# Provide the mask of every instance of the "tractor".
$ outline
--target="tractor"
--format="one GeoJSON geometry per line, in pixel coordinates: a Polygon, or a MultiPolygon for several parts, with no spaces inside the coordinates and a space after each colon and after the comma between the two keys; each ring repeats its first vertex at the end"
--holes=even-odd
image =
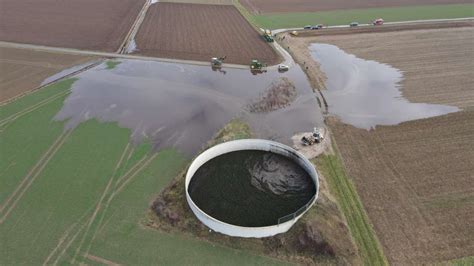
{"type": "Polygon", "coordinates": [[[263,37],[266,42],[274,42],[274,40],[272,36],[272,32],[269,30],[268,29],[264,30],[264,32],[263,37]]]}
{"type": "Polygon", "coordinates": [[[258,60],[255,59],[251,61],[250,68],[253,70],[261,70],[266,67],[266,64],[262,63],[258,60]]]}
{"type": "Polygon", "coordinates": [[[263,73],[267,71],[266,70],[267,65],[255,59],[253,60],[252,60],[250,65],[250,69],[253,74],[263,73]]]}
{"type": "Polygon", "coordinates": [[[211,59],[211,65],[213,69],[217,69],[222,67],[223,62],[226,58],[226,56],[222,56],[224,57],[215,57],[211,59]]]}
{"type": "Polygon", "coordinates": [[[301,139],[302,144],[306,146],[310,146],[312,145],[321,143],[323,141],[324,137],[322,133],[319,128],[314,128],[313,132],[312,134],[303,136],[301,139]]]}

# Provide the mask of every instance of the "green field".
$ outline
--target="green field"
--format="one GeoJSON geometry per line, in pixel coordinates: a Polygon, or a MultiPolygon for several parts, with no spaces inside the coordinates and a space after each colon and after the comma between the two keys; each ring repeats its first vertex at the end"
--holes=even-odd
{"type": "Polygon", "coordinates": [[[94,119],[84,122],[72,131],[65,131],[63,122],[53,121],[53,117],[60,110],[72,84],[77,79],[70,79],[56,83],[11,103],[0,107],[0,143],[1,147],[0,174],[0,265],[76,264],[101,265],[109,261],[122,264],[149,265],[155,264],[204,265],[220,265],[224,264],[245,265],[275,264],[279,261],[257,255],[250,252],[227,248],[198,239],[178,234],[170,234],[147,228],[143,223],[151,202],[156,196],[189,162],[189,158],[172,149],[162,150],[157,153],[152,152],[148,142],[135,147],[129,143],[130,130],[118,127],[116,123],[100,123],[94,119]]]}
{"type": "Polygon", "coordinates": [[[381,17],[387,22],[406,21],[414,20],[437,19],[462,18],[474,16],[474,4],[454,4],[450,5],[441,5],[419,6],[384,8],[341,10],[327,11],[304,13],[289,13],[277,14],[255,15],[251,21],[263,28],[275,29],[286,28],[297,28],[309,25],[322,24],[330,26],[337,25],[347,25],[354,21],[361,23],[369,23],[375,19],[381,17]]]}
{"type": "MultiPolygon", "coordinates": [[[[381,246],[369,221],[368,217],[357,193],[355,187],[346,174],[342,163],[338,155],[323,155],[314,160],[320,172],[326,179],[332,193],[335,197],[346,219],[353,238],[359,250],[359,253],[363,261],[363,265],[388,265],[388,261],[385,257],[381,246]]],[[[338,149],[334,145],[334,150],[338,149]]]]}

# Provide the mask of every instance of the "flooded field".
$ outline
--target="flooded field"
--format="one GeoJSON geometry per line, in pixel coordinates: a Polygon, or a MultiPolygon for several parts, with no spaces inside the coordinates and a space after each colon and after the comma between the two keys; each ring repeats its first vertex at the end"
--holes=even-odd
{"type": "Polygon", "coordinates": [[[304,74],[298,66],[283,74],[273,71],[260,75],[252,75],[248,70],[236,69],[225,69],[225,72],[216,72],[205,66],[185,65],[146,61],[123,60],[121,64],[110,70],[106,69],[105,63],[79,75],[79,80],[74,83],[72,91],[61,110],[55,117],[56,120],[66,120],[66,128],[73,128],[83,121],[94,119],[104,122],[117,122],[120,126],[132,129],[132,142],[151,141],[155,149],[174,147],[189,154],[195,154],[221,128],[232,118],[240,118],[249,124],[255,133],[255,137],[275,140],[287,144],[291,143],[291,136],[298,132],[310,131],[314,126],[322,125],[322,116],[314,94],[304,74]],[[272,90],[272,84],[280,84],[280,80],[285,77],[296,89],[295,96],[285,105],[266,113],[250,112],[248,106],[272,90]]]}
{"type": "Polygon", "coordinates": [[[338,116],[343,122],[359,128],[369,129],[379,125],[394,125],[407,121],[438,116],[459,111],[457,107],[436,104],[418,103],[411,103],[402,96],[400,83],[403,79],[403,72],[389,65],[369,60],[365,60],[345,52],[334,45],[314,43],[309,48],[313,57],[320,65],[327,78],[325,96],[329,105],[329,112],[338,116]]]}
{"type": "Polygon", "coordinates": [[[316,192],[316,188],[308,173],[293,161],[281,155],[262,151],[247,150],[228,153],[217,157],[207,162],[197,170],[189,185],[189,194],[198,207],[209,215],[221,221],[235,225],[253,227],[275,225],[281,217],[293,213],[309,202],[316,192]]]}

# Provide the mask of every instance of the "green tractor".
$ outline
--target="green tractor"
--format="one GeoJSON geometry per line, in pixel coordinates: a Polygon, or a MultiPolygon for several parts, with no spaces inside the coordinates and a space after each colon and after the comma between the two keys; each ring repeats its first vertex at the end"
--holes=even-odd
{"type": "Polygon", "coordinates": [[[274,42],[274,40],[272,36],[272,32],[269,30],[268,29],[264,30],[263,29],[261,30],[265,33],[263,33],[263,37],[266,42],[274,42]]]}
{"type": "Polygon", "coordinates": [[[266,72],[266,69],[267,65],[255,59],[253,60],[252,60],[250,65],[250,69],[252,73],[261,73],[266,72]]]}

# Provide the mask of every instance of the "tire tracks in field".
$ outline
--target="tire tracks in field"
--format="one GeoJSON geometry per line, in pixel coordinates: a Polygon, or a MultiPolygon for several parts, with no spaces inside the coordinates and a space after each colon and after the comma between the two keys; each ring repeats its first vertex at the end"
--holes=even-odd
{"type": "Polygon", "coordinates": [[[72,264],[76,263],[76,258],[81,254],[81,250],[87,245],[85,254],[88,253],[101,225],[105,216],[105,214],[113,198],[139,173],[148,166],[151,161],[155,158],[157,154],[152,155],[148,154],[146,155],[132,166],[125,174],[118,176],[117,173],[119,169],[126,165],[132,154],[135,149],[128,149],[131,145],[129,144],[122,154],[114,170],[114,173],[102,195],[93,214],[88,221],[86,230],[83,234],[79,245],[75,251],[71,261],[72,264]],[[86,241],[92,226],[94,222],[98,222],[97,226],[93,229],[91,239],[86,241]],[[127,156],[127,160],[122,160],[127,156]]]}
{"type": "Polygon", "coordinates": [[[5,221],[8,216],[14,209],[19,201],[29,188],[35,180],[41,173],[51,159],[62,146],[66,140],[72,132],[72,130],[69,130],[62,133],[50,147],[42,156],[31,170],[27,174],[22,181],[17,187],[13,193],[8,197],[5,203],[1,206],[0,211],[1,218],[0,219],[0,226],[5,221]]]}
{"type": "Polygon", "coordinates": [[[131,143],[127,143],[120,157],[118,162],[116,164],[112,174],[110,177],[105,189],[102,193],[93,213],[87,222],[86,230],[83,235],[80,242],[78,247],[75,252],[71,264],[75,264],[75,259],[81,248],[83,243],[85,240],[87,236],[88,232],[101,208],[104,200],[106,197],[109,190],[113,184],[114,179],[116,176],[117,171],[120,167],[123,161],[123,159],[127,153],[129,149],[131,143]]]}
{"type": "Polygon", "coordinates": [[[92,212],[92,207],[91,207],[74,223],[66,229],[66,230],[61,236],[57,244],[54,248],[48,255],[44,262],[43,262],[42,266],[48,265],[49,261],[53,258],[56,252],[60,249],[62,245],[68,238],[70,233],[71,233],[78,225],[80,230],[84,225],[80,226],[79,226],[82,221],[83,220],[87,217],[87,215],[91,210],[92,212]]]}
{"type": "Polygon", "coordinates": [[[70,92],[68,89],[67,91],[63,91],[55,94],[35,104],[15,113],[1,120],[0,121],[0,127],[2,127],[6,125],[11,122],[12,122],[21,117],[42,107],[47,104],[48,104],[61,97],[66,95],[70,92]]]}
{"type": "Polygon", "coordinates": [[[150,156],[146,155],[139,161],[134,165],[132,167],[129,171],[119,178],[114,185],[114,188],[107,201],[104,207],[101,217],[98,222],[98,224],[94,231],[91,239],[86,248],[85,254],[88,254],[90,250],[92,244],[101,227],[103,220],[108,209],[110,204],[117,194],[119,194],[130,181],[151,163],[157,154],[156,153],[150,156]],[[120,183],[123,179],[124,181],[120,183]]]}

